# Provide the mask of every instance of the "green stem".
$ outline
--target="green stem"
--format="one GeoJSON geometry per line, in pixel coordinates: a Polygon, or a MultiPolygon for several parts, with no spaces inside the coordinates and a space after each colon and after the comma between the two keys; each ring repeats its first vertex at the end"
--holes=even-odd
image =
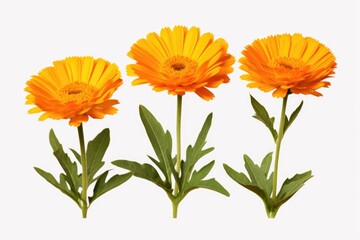
{"type": "MultiPolygon", "coordinates": [[[[176,147],[177,151],[176,164],[175,169],[177,173],[180,173],[181,161],[181,122],[182,104],[182,97],[183,96],[179,95],[177,97],[177,109],[176,128],[176,147]]],[[[179,187],[177,183],[175,183],[174,196],[176,197],[179,192],[179,187]]]]}
{"type": "Polygon", "coordinates": [[[278,166],[280,151],[281,144],[284,133],[285,118],[288,93],[283,99],[282,108],[281,112],[280,121],[277,139],[276,141],[275,160],[274,168],[273,187],[272,196],[273,200],[276,200],[277,187],[278,167],[278,166]]]}
{"type": "Polygon", "coordinates": [[[81,123],[80,126],[78,128],[78,132],[80,147],[81,155],[82,175],[82,189],[81,196],[82,202],[81,206],[82,210],[82,217],[85,218],[87,217],[88,204],[87,201],[87,190],[88,186],[87,171],[87,164],[85,148],[84,137],[83,127],[81,123]]]}
{"type": "MultiPolygon", "coordinates": [[[[176,164],[175,169],[178,174],[180,173],[181,163],[181,123],[182,103],[182,97],[183,96],[179,95],[177,97],[177,108],[176,127],[176,147],[177,151],[176,160],[176,164]]],[[[176,218],[177,216],[177,211],[179,202],[175,202],[175,204],[173,200],[173,218],[176,218]]],[[[179,187],[175,180],[174,195],[175,199],[178,196],[179,192],[179,187]]]]}
{"type": "Polygon", "coordinates": [[[173,218],[177,218],[178,207],[179,203],[178,202],[174,202],[173,200],[172,204],[173,210],[173,218]]]}

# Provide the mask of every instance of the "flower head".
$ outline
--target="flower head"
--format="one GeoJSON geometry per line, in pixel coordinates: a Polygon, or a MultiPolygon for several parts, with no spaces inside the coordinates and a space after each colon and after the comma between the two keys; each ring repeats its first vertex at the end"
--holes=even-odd
{"type": "Polygon", "coordinates": [[[222,83],[227,83],[230,78],[226,75],[233,71],[232,65],[235,61],[233,56],[227,53],[228,46],[226,42],[221,38],[214,40],[213,34],[207,33],[200,35],[200,29],[195,27],[188,28],[181,26],[176,26],[172,29],[168,28],[163,28],[159,35],[156,33],[151,33],[147,35],[146,39],[140,39],[132,46],[128,56],[138,61],[134,64],[127,65],[127,72],[129,76],[137,76],[138,78],[133,81],[132,85],[149,84],[156,91],[160,91],[167,90],[169,94],[178,95],[183,95],[187,92],[194,92],[206,100],[210,100],[215,96],[207,88],[216,88],[222,83]]]}
{"type": "Polygon", "coordinates": [[[328,87],[331,83],[323,80],[333,75],[336,66],[335,57],[328,48],[314,39],[309,37],[304,37],[300,34],[282,34],[256,40],[245,48],[242,53],[244,57],[238,59],[241,64],[240,69],[244,70],[247,74],[242,75],[241,79],[251,82],[247,86],[251,88],[257,88],[266,92],[274,90],[273,97],[285,97],[287,93],[302,94],[309,94],[317,96],[323,96],[317,90],[322,87],[328,87]]]}
{"type": "Polygon", "coordinates": [[[119,103],[117,100],[110,99],[115,90],[122,84],[118,67],[101,58],[95,59],[92,57],[70,57],[60,61],[54,61],[53,66],[48,67],[39,72],[38,75],[32,77],[27,83],[25,91],[29,93],[26,98],[26,104],[32,104],[37,106],[29,110],[29,113],[43,113],[38,120],[44,120],[48,118],[57,119],[70,119],[69,125],[78,126],[83,122],[88,121],[88,117],[97,118],[102,118],[107,114],[115,114],[118,110],[112,106],[119,103]]]}

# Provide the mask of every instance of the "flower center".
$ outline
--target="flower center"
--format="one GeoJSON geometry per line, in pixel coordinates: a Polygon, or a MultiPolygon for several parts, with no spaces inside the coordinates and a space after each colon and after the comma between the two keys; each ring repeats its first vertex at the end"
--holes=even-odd
{"type": "Polygon", "coordinates": [[[171,67],[176,71],[180,71],[184,69],[185,69],[185,64],[181,63],[174,63],[176,64],[172,64],[171,67]]]}
{"type": "Polygon", "coordinates": [[[84,102],[89,100],[93,94],[95,88],[88,84],[81,82],[73,82],[60,89],[59,94],[60,101],[63,103],[70,102],[74,102],[72,101],[79,103],[84,102]]]}
{"type": "Polygon", "coordinates": [[[163,63],[161,72],[167,75],[173,79],[181,79],[189,77],[194,76],[196,72],[198,66],[197,62],[187,57],[181,56],[173,56],[175,57],[171,57],[168,59],[163,63]]]}
{"type": "Polygon", "coordinates": [[[300,60],[292,58],[289,58],[283,57],[281,58],[277,58],[270,61],[269,65],[272,67],[287,69],[291,70],[292,69],[297,69],[302,68],[304,67],[304,63],[300,60]]]}

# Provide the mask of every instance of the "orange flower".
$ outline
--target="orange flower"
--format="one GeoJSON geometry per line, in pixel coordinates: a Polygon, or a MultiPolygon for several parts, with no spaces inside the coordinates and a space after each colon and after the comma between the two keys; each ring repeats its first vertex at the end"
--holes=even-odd
{"type": "Polygon", "coordinates": [[[169,28],[163,28],[158,36],[157,32],[148,34],[146,39],[140,39],[132,46],[128,56],[138,61],[134,64],[127,65],[127,72],[129,76],[137,76],[138,78],[133,81],[132,85],[149,84],[156,91],[160,91],[167,90],[169,94],[178,95],[183,95],[187,92],[194,92],[204,99],[209,100],[213,99],[214,95],[208,88],[216,88],[222,83],[228,83],[230,78],[226,75],[233,71],[232,65],[235,61],[233,56],[227,53],[228,46],[226,42],[221,38],[214,40],[213,34],[207,33],[200,35],[200,28],[193,27],[188,30],[185,26],[177,26],[172,30],[169,28]]]}
{"type": "Polygon", "coordinates": [[[115,90],[123,83],[120,77],[120,73],[117,66],[99,58],[95,60],[93,57],[70,57],[60,61],[54,61],[54,66],[48,67],[39,72],[37,76],[33,76],[27,83],[25,91],[29,93],[26,98],[26,104],[33,104],[37,106],[29,110],[29,113],[34,113],[45,112],[40,116],[39,120],[44,120],[48,118],[57,119],[70,119],[69,125],[74,126],[78,126],[83,122],[88,121],[88,116],[99,119],[104,117],[105,114],[115,114],[118,110],[112,106],[119,103],[117,100],[110,99],[115,90]]]}
{"type": "Polygon", "coordinates": [[[251,88],[258,88],[266,92],[274,90],[273,97],[285,97],[287,93],[302,94],[311,94],[317,96],[323,96],[317,90],[322,87],[327,87],[331,84],[324,80],[332,75],[336,66],[335,57],[328,48],[314,39],[309,37],[304,37],[300,34],[282,34],[256,40],[250,45],[248,45],[242,53],[244,57],[239,59],[241,69],[248,73],[241,76],[241,79],[251,82],[247,86],[251,88]]]}

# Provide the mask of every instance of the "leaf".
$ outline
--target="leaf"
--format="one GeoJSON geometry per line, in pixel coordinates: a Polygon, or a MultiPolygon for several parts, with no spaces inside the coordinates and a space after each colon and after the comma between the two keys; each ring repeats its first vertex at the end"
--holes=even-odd
{"type": "Polygon", "coordinates": [[[149,164],[140,164],[134,161],[122,160],[117,160],[112,162],[114,165],[128,170],[132,172],[134,176],[145,179],[151,182],[152,182],[162,188],[166,191],[171,191],[171,186],[168,182],[164,182],[160,177],[158,173],[154,167],[149,164]]]}
{"type": "Polygon", "coordinates": [[[272,192],[273,188],[273,171],[270,175],[270,176],[267,180],[264,187],[264,190],[268,198],[270,199],[271,197],[272,192]]]}
{"type": "Polygon", "coordinates": [[[273,153],[271,152],[267,154],[264,158],[261,164],[261,169],[262,171],[265,175],[266,178],[268,175],[269,170],[271,165],[272,159],[272,155],[273,153]]]}
{"type": "Polygon", "coordinates": [[[121,175],[115,175],[112,177],[106,182],[106,180],[109,170],[108,170],[103,173],[100,176],[96,182],[94,189],[93,197],[89,197],[89,205],[102,195],[111,190],[119,186],[126,181],[131,178],[132,174],[131,172],[121,175]]]}
{"type": "Polygon", "coordinates": [[[70,149],[75,157],[78,161],[81,165],[81,157],[79,153],[75,150],[70,148],[70,149]]]}
{"type": "Polygon", "coordinates": [[[287,178],[284,182],[277,196],[278,199],[287,201],[289,199],[304,185],[304,183],[312,177],[312,173],[311,171],[307,171],[307,172],[301,174],[297,174],[292,177],[291,179],[287,178]]]}
{"type": "Polygon", "coordinates": [[[157,160],[152,157],[148,155],[147,155],[150,160],[161,170],[165,178],[166,178],[166,171],[165,167],[162,162],[157,161],[157,160]]]}
{"type": "Polygon", "coordinates": [[[190,182],[189,189],[186,191],[188,192],[194,189],[199,188],[203,188],[215,191],[222,194],[226,196],[230,196],[230,193],[218,182],[213,178],[210,178],[212,179],[198,181],[194,182],[195,181],[190,182]]]}
{"type": "Polygon", "coordinates": [[[159,121],[158,121],[146,107],[140,105],[139,108],[140,116],[146,131],[149,139],[156,154],[160,163],[159,166],[162,166],[163,169],[161,169],[163,172],[165,165],[165,176],[167,181],[171,183],[171,173],[173,170],[172,157],[171,159],[172,141],[171,136],[169,132],[165,132],[159,121]],[[169,158],[170,155],[170,160],[169,158]]]}
{"type": "Polygon", "coordinates": [[[183,165],[181,179],[182,185],[185,185],[186,183],[189,179],[192,171],[194,167],[198,160],[207,154],[214,150],[214,148],[213,147],[205,149],[206,150],[201,149],[205,146],[206,142],[206,138],[210,129],[212,121],[212,113],[210,113],[207,117],[199,133],[193,148],[190,144],[186,151],[186,160],[183,165]]]}
{"type": "Polygon", "coordinates": [[[232,168],[226,164],[223,164],[223,166],[227,174],[236,182],[242,185],[246,185],[251,184],[251,182],[248,178],[244,173],[241,173],[236,171],[232,168]]]}
{"type": "Polygon", "coordinates": [[[214,166],[215,160],[214,160],[207,164],[198,171],[198,172],[195,170],[192,175],[190,182],[193,182],[191,181],[197,182],[205,178],[214,166]]]}
{"type": "Polygon", "coordinates": [[[87,166],[88,178],[89,185],[94,182],[94,176],[105,163],[106,162],[102,161],[104,155],[109,145],[110,141],[110,132],[108,128],[106,128],[101,132],[92,140],[88,142],[86,153],[87,166]]]}
{"type": "Polygon", "coordinates": [[[253,183],[261,188],[262,188],[262,183],[264,182],[265,174],[262,172],[261,171],[260,167],[255,164],[254,163],[248,155],[244,154],[243,158],[244,158],[245,163],[245,167],[250,177],[252,183],[253,183]]]}
{"type": "Polygon", "coordinates": [[[68,189],[67,185],[66,187],[65,179],[62,177],[61,176],[65,176],[63,175],[60,176],[60,182],[59,184],[52,174],[41,169],[36,167],[34,167],[35,171],[47,181],[52,185],[58,189],[73,200],[78,204],[78,201],[79,197],[77,192],[75,193],[68,189]]]}
{"type": "Polygon", "coordinates": [[[265,124],[265,125],[270,131],[272,135],[275,142],[277,142],[276,141],[278,134],[273,125],[274,125],[275,118],[274,117],[270,118],[268,113],[265,107],[258,102],[254,97],[250,95],[251,99],[251,103],[253,108],[255,112],[255,114],[253,117],[258,120],[265,124]]]}
{"type": "Polygon", "coordinates": [[[56,136],[54,131],[53,130],[52,128],[49,133],[49,138],[50,144],[52,147],[52,148],[54,151],[59,148],[62,147],[56,136]]]}
{"type": "Polygon", "coordinates": [[[301,109],[303,105],[303,101],[301,101],[301,102],[297,108],[296,108],[292,114],[291,115],[289,120],[286,116],[286,118],[284,126],[284,135],[286,131],[294,121],[298,115],[301,110],[301,109]]]}
{"type": "Polygon", "coordinates": [[[263,200],[266,199],[266,195],[265,190],[260,189],[258,186],[251,182],[245,174],[240,172],[235,171],[235,170],[226,164],[223,165],[223,166],[227,174],[236,182],[242,186],[253,192],[263,199],[263,200]]]}
{"type": "Polygon", "coordinates": [[[53,153],[56,158],[63,169],[65,173],[65,179],[68,183],[72,191],[73,192],[77,192],[79,188],[81,185],[81,180],[78,175],[77,170],[77,166],[76,162],[72,162],[68,156],[64,151],[62,146],[59,142],[53,130],[51,128],[49,136],[49,140],[54,152],[53,153]]]}
{"type": "Polygon", "coordinates": [[[208,134],[209,130],[211,126],[213,114],[211,112],[207,117],[205,121],[194,145],[194,149],[198,150],[199,151],[202,149],[206,142],[206,138],[208,134]]]}

